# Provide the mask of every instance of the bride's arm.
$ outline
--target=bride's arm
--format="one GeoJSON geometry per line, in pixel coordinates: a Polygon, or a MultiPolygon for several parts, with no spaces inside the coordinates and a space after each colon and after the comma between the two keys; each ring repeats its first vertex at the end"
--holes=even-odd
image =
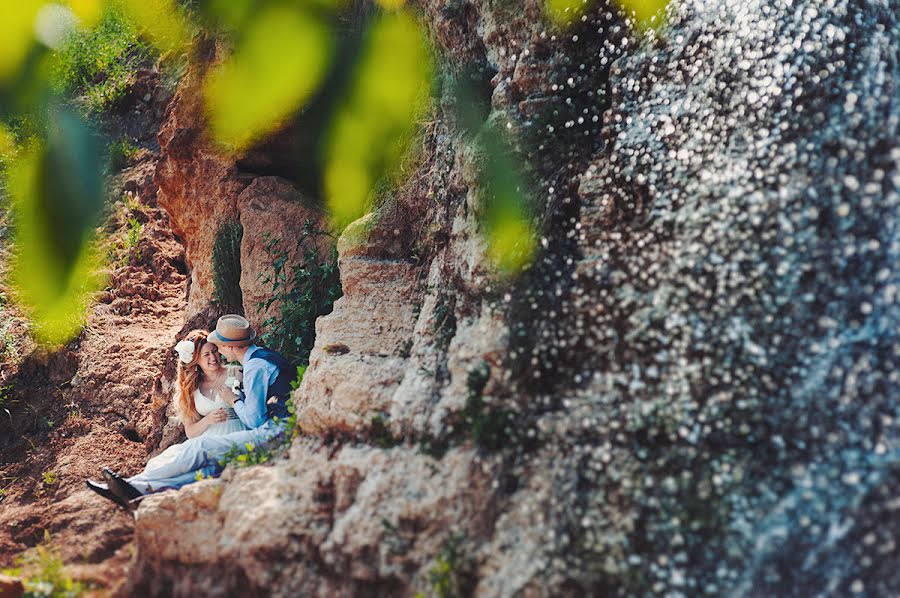
{"type": "Polygon", "coordinates": [[[186,434],[190,439],[203,434],[211,425],[227,421],[227,414],[224,409],[219,408],[211,412],[196,422],[190,423],[185,422],[184,426],[186,434]]]}
{"type": "Polygon", "coordinates": [[[191,423],[185,421],[184,426],[185,432],[188,438],[193,438],[204,433],[211,423],[208,421],[209,415],[207,415],[195,422],[191,423]]]}

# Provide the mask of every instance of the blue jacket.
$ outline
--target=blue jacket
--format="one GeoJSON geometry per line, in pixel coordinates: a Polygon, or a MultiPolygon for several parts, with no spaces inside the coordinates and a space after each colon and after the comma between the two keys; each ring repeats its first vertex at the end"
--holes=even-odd
{"type": "Polygon", "coordinates": [[[277,352],[252,344],[243,358],[243,389],[239,393],[239,400],[235,402],[234,410],[243,423],[249,428],[258,428],[275,418],[284,419],[288,418],[287,401],[291,391],[291,382],[294,377],[294,372],[287,360],[277,352]],[[270,397],[277,398],[273,403],[267,403],[270,397]]]}

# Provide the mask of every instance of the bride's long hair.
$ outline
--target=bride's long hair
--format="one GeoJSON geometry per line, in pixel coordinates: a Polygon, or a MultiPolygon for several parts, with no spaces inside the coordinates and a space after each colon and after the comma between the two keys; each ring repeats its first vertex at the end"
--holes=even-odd
{"type": "Polygon", "coordinates": [[[196,329],[188,333],[183,339],[194,342],[194,350],[191,361],[186,364],[178,358],[177,379],[176,383],[177,391],[176,410],[181,418],[192,423],[198,422],[201,416],[197,410],[194,399],[194,394],[201,381],[202,371],[198,365],[202,346],[207,343],[208,330],[196,329]]]}

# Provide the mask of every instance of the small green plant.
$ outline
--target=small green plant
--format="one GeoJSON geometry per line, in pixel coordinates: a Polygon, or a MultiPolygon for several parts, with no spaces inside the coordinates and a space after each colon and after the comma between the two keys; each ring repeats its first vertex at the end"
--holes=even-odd
{"type": "Polygon", "coordinates": [[[26,591],[24,596],[31,597],[74,598],[83,594],[88,588],[81,583],[73,580],[67,573],[63,562],[57,551],[52,545],[49,532],[45,531],[43,542],[19,555],[15,560],[16,568],[2,570],[4,574],[22,578],[26,591]]]}
{"type": "Polygon", "coordinates": [[[464,426],[478,446],[488,450],[497,450],[509,441],[513,441],[516,436],[512,414],[506,410],[487,405],[483,397],[483,391],[490,374],[490,369],[487,363],[482,362],[469,371],[467,378],[467,401],[464,409],[461,414],[464,426]]]}
{"type": "MultiPolygon", "coordinates": [[[[428,579],[431,586],[432,594],[440,598],[457,598],[470,595],[473,589],[473,579],[471,563],[464,556],[461,551],[461,545],[464,538],[460,535],[456,535],[444,542],[441,550],[435,558],[434,564],[428,574],[428,579]]],[[[420,593],[416,597],[425,595],[420,593]]]]}
{"type": "Polygon", "coordinates": [[[241,269],[240,256],[240,249],[243,232],[243,227],[239,221],[233,220],[223,223],[217,231],[212,251],[213,269],[214,297],[217,303],[225,309],[243,312],[243,299],[240,284],[241,269]]]}
{"type": "Polygon", "coordinates": [[[288,400],[286,405],[289,415],[286,424],[286,429],[287,433],[284,434],[284,443],[288,443],[299,435],[298,420],[298,415],[294,401],[293,394],[300,386],[307,369],[307,365],[299,365],[297,368],[297,376],[291,383],[292,394],[288,400]]]}
{"type": "MultiPolygon", "coordinates": [[[[18,359],[19,355],[14,335],[11,329],[12,320],[5,320],[0,326],[0,361],[14,361],[18,359]]],[[[2,316],[2,308],[0,308],[0,316],[2,316]]]]}
{"type": "Polygon", "coordinates": [[[373,443],[377,446],[385,449],[394,447],[400,443],[400,439],[394,437],[387,425],[387,419],[385,415],[381,414],[376,414],[371,419],[370,435],[373,443]]]}
{"type": "Polygon", "coordinates": [[[66,405],[67,411],[67,420],[70,421],[77,420],[83,417],[79,406],[74,403],[75,402],[71,402],[66,405]]]}
{"type": "Polygon", "coordinates": [[[419,451],[440,460],[453,443],[471,438],[479,448],[489,451],[499,450],[505,445],[515,442],[519,437],[515,429],[513,414],[508,410],[488,404],[482,395],[490,375],[490,366],[485,362],[480,362],[469,371],[467,378],[467,399],[463,410],[459,412],[451,432],[435,436],[424,434],[419,441],[419,451]]]}
{"type": "Polygon", "coordinates": [[[110,168],[114,171],[119,171],[126,167],[135,157],[139,153],[139,148],[132,143],[128,139],[124,138],[110,144],[108,149],[110,168]]]}
{"type": "Polygon", "coordinates": [[[291,383],[291,390],[296,391],[300,386],[303,380],[307,367],[306,365],[298,365],[296,370],[297,374],[295,379],[291,383]]]}
{"type": "Polygon", "coordinates": [[[274,304],[278,311],[266,319],[263,324],[266,331],[261,338],[263,344],[281,353],[292,363],[306,363],[314,342],[316,318],[331,312],[334,303],[341,295],[336,249],[332,248],[329,256],[323,258],[316,246],[316,237],[331,236],[316,227],[314,223],[306,220],[297,241],[298,247],[303,247],[304,260],[292,269],[287,268],[288,253],[280,247],[279,239],[270,238],[265,246],[272,263],[272,274],[260,274],[263,283],[272,284],[272,292],[269,299],[259,303],[258,308],[269,310],[274,304]]]}
{"type": "Polygon", "coordinates": [[[449,344],[456,332],[457,323],[454,311],[456,302],[454,295],[450,295],[442,291],[437,295],[434,311],[435,338],[443,347],[449,344]]]}
{"type": "Polygon", "coordinates": [[[231,465],[239,468],[262,464],[271,460],[273,456],[272,451],[266,448],[256,446],[252,443],[248,442],[243,447],[239,446],[235,446],[218,459],[219,464],[224,467],[231,465]]]}
{"type": "Polygon", "coordinates": [[[141,235],[143,230],[143,226],[137,218],[132,217],[128,219],[128,229],[124,247],[125,253],[124,260],[128,261],[133,258],[139,262],[142,258],[142,254],[139,245],[141,235]]]}
{"type": "Polygon", "coordinates": [[[141,211],[141,204],[139,199],[133,194],[129,192],[124,192],[121,198],[126,211],[129,216],[141,211]]]}
{"type": "Polygon", "coordinates": [[[7,297],[5,293],[0,292],[0,362],[17,360],[19,356],[15,336],[12,330],[13,319],[7,314],[5,314],[5,307],[8,301],[7,297]]]}
{"type": "Polygon", "coordinates": [[[46,486],[50,486],[55,484],[58,480],[58,474],[56,471],[48,470],[43,472],[42,473],[42,483],[46,486]]]}
{"type": "Polygon", "coordinates": [[[450,447],[451,440],[449,436],[437,436],[427,433],[419,437],[418,448],[419,452],[438,460],[442,459],[450,447]]]}

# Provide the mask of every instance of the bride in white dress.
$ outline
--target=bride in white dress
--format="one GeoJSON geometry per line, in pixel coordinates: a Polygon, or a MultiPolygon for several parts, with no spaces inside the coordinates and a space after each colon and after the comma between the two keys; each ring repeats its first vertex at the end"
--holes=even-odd
{"type": "MultiPolygon", "coordinates": [[[[206,342],[207,330],[193,330],[175,346],[179,357],[175,401],[176,411],[184,426],[186,435],[191,438],[203,435],[223,435],[247,428],[223,399],[224,394],[234,396],[231,386],[233,380],[239,380],[241,370],[236,367],[232,369],[222,365],[220,354],[214,344],[206,342]]],[[[147,462],[146,470],[158,467],[173,460],[180,452],[182,444],[175,444],[147,462]]]]}
{"type": "MultiPolygon", "coordinates": [[[[221,357],[215,345],[207,342],[208,330],[193,330],[174,347],[179,356],[175,401],[176,410],[189,438],[205,435],[222,435],[247,429],[223,398],[235,399],[234,389],[240,382],[239,368],[230,371],[222,365],[221,357]]],[[[193,480],[194,474],[190,473],[159,481],[160,476],[154,474],[174,461],[184,451],[185,443],[180,443],[169,447],[149,461],[141,473],[125,480],[130,483],[144,483],[150,492],[167,488],[177,488],[193,480]],[[154,489],[150,484],[150,480],[155,485],[161,483],[165,484],[154,489]]],[[[126,508],[132,508],[133,504],[111,491],[106,483],[85,480],[89,489],[126,508]]],[[[104,475],[115,476],[112,471],[105,469],[104,475]]]]}

